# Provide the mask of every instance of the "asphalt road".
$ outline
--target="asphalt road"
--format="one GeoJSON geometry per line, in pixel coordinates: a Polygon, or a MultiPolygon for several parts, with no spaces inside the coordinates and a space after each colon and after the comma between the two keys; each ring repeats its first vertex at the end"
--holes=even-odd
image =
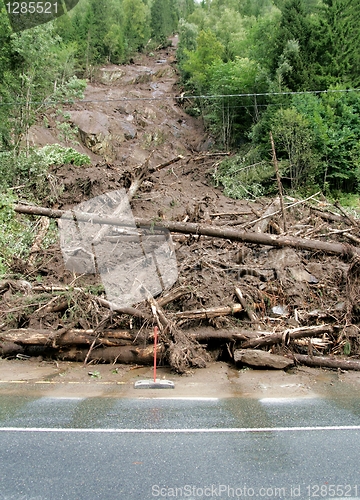
{"type": "Polygon", "coordinates": [[[220,399],[167,399],[66,398],[5,396],[0,396],[0,500],[120,499],[135,500],[186,498],[190,500],[217,498],[348,499],[360,498],[360,404],[356,398],[337,398],[259,399],[242,398],[220,399]]]}

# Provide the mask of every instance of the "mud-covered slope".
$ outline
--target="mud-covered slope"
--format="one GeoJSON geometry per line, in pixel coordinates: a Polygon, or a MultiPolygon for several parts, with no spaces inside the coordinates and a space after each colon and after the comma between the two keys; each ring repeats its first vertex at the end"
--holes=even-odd
{"type": "MultiPolygon", "coordinates": [[[[87,86],[84,101],[64,109],[70,114],[70,122],[79,129],[78,137],[80,144],[77,148],[90,155],[94,163],[104,161],[117,165],[135,166],[144,161],[149,151],[154,150],[153,161],[159,163],[164,159],[177,154],[185,154],[194,148],[201,147],[204,136],[200,121],[194,119],[187,115],[173,98],[177,94],[176,85],[178,78],[174,56],[177,38],[173,37],[173,46],[152,56],[140,55],[133,64],[121,66],[110,65],[98,69],[87,86]]],[[[55,127],[45,128],[38,126],[32,128],[32,141],[39,144],[60,141],[55,127]]]]}

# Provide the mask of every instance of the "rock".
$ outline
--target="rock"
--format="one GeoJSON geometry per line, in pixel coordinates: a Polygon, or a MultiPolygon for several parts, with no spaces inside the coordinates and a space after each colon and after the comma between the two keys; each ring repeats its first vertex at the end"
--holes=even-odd
{"type": "Polygon", "coordinates": [[[289,313],[288,308],[284,305],[278,305],[273,307],[272,307],[271,311],[273,315],[278,316],[288,315],[289,313]]]}
{"type": "Polygon", "coordinates": [[[288,270],[293,278],[297,281],[302,281],[307,282],[311,284],[317,284],[318,282],[317,278],[308,272],[304,269],[302,269],[299,267],[289,267],[288,270]]]}
{"type": "Polygon", "coordinates": [[[134,139],[137,135],[137,131],[135,127],[129,123],[127,122],[122,122],[121,125],[121,127],[123,131],[125,139],[129,140],[130,139],[134,139]]]}
{"type": "Polygon", "coordinates": [[[107,135],[109,132],[109,120],[108,116],[104,113],[96,111],[89,111],[86,110],[82,111],[70,111],[70,116],[71,120],[80,130],[86,134],[93,135],[97,135],[102,134],[107,135]]]}
{"type": "Polygon", "coordinates": [[[238,349],[234,351],[234,358],[235,362],[240,362],[240,363],[255,367],[271,368],[276,369],[282,369],[287,368],[294,365],[294,361],[288,358],[279,355],[275,355],[265,351],[253,349],[238,349]]]}
{"type": "Polygon", "coordinates": [[[137,130],[125,117],[121,120],[97,111],[70,111],[71,120],[78,128],[80,137],[83,144],[89,149],[95,153],[101,155],[107,161],[111,161],[115,158],[114,146],[127,140],[136,138],[137,130]]]}
{"type": "Polygon", "coordinates": [[[118,66],[114,65],[113,66],[109,66],[105,67],[99,69],[101,82],[105,84],[111,84],[116,81],[122,78],[125,74],[125,73],[124,69],[118,66]]]}

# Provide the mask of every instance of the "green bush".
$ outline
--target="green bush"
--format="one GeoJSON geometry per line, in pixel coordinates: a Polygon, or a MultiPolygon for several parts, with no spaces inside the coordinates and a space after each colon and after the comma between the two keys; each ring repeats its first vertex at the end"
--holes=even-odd
{"type": "Polygon", "coordinates": [[[33,233],[33,228],[31,222],[27,221],[22,221],[17,215],[14,210],[14,204],[16,200],[13,194],[7,191],[7,192],[0,192],[0,277],[4,275],[8,271],[8,267],[14,254],[19,257],[23,257],[27,255],[32,241],[33,233]]]}
{"type": "Polygon", "coordinates": [[[224,160],[214,172],[212,176],[216,186],[222,185],[224,188],[224,194],[232,198],[239,199],[252,197],[256,198],[270,193],[274,188],[273,180],[274,176],[274,170],[272,166],[269,162],[261,161],[257,161],[254,157],[254,151],[243,156],[240,154],[224,160]]]}
{"type": "Polygon", "coordinates": [[[32,149],[27,153],[23,150],[17,155],[12,151],[0,152],[0,185],[4,188],[13,187],[20,184],[24,184],[28,187],[36,185],[43,179],[46,179],[47,172],[50,165],[60,165],[72,163],[77,166],[89,165],[91,163],[90,159],[87,155],[79,153],[72,148],[63,147],[57,144],[52,145],[48,145],[40,149],[32,149]]]}
{"type": "Polygon", "coordinates": [[[44,161],[47,166],[53,165],[72,164],[79,166],[90,165],[91,163],[90,158],[86,155],[78,152],[70,147],[63,147],[58,144],[51,145],[45,145],[42,149],[38,150],[38,154],[44,161]]]}
{"type": "Polygon", "coordinates": [[[27,154],[23,151],[16,155],[14,151],[0,152],[0,184],[4,189],[20,185],[24,185],[28,186],[37,181],[39,176],[42,176],[46,173],[47,165],[43,158],[34,150],[30,150],[27,154]]]}

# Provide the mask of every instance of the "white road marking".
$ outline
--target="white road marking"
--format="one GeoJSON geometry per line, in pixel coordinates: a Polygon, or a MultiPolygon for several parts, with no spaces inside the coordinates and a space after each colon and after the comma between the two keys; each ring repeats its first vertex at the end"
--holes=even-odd
{"type": "Polygon", "coordinates": [[[355,425],[351,426],[328,426],[288,427],[280,427],[238,428],[168,428],[151,429],[139,428],[140,429],[132,428],[127,429],[115,428],[52,428],[30,427],[0,427],[0,432],[38,432],[61,433],[98,433],[137,434],[175,434],[198,433],[252,433],[275,432],[293,432],[324,431],[344,431],[351,430],[360,431],[360,425],[355,425]]]}
{"type": "Polygon", "coordinates": [[[219,401],[219,398],[213,397],[176,397],[178,396],[173,397],[169,396],[170,397],[164,396],[166,397],[146,397],[140,396],[140,397],[136,399],[143,400],[169,400],[190,401],[204,401],[208,402],[219,401]]]}

